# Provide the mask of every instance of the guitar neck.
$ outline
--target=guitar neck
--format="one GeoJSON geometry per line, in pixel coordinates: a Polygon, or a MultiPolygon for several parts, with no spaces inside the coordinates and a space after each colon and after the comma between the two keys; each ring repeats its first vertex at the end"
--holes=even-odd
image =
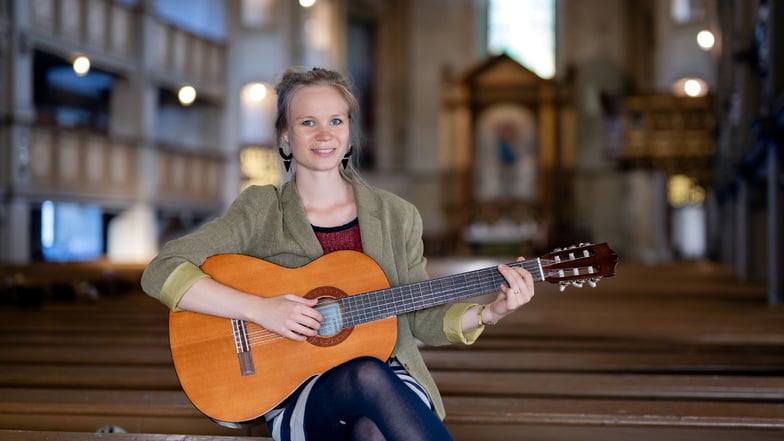
{"type": "MultiPolygon", "coordinates": [[[[338,299],[342,314],[342,327],[346,328],[435,306],[499,291],[499,286],[506,281],[496,267],[491,267],[468,272],[360,294],[338,299]]],[[[535,282],[545,281],[541,260],[537,258],[520,262],[508,263],[509,267],[522,267],[531,273],[535,282]]]]}

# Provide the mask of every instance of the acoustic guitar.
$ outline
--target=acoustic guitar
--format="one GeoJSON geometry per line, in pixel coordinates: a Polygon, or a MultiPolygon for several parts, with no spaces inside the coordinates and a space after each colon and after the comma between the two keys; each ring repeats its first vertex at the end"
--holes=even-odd
{"type": "MultiPolygon", "coordinates": [[[[498,291],[504,279],[495,266],[487,268],[390,288],[381,267],[367,255],[353,251],[338,251],[327,254],[304,266],[292,269],[279,266],[257,258],[236,254],[223,254],[208,258],[200,268],[219,282],[258,296],[269,297],[290,293],[319,300],[316,308],[324,317],[319,333],[303,342],[291,341],[252,323],[190,312],[171,312],[169,320],[170,346],[176,372],[185,393],[197,409],[221,425],[239,427],[258,418],[281,402],[309,378],[344,362],[362,356],[373,356],[385,361],[391,355],[396,338],[398,315],[498,291]]],[[[618,256],[605,244],[587,244],[551,252],[538,258],[507,264],[526,268],[535,280],[561,284],[562,291],[568,285],[595,284],[601,277],[613,276],[618,256]]]]}

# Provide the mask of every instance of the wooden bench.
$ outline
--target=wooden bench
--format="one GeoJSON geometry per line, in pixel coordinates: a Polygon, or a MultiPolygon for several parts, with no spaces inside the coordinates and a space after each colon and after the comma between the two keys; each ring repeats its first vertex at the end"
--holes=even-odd
{"type": "Polygon", "coordinates": [[[30,387],[106,389],[175,390],[181,390],[174,369],[170,366],[108,365],[80,365],[47,363],[25,364],[12,364],[0,363],[0,387],[24,386],[30,387]]]}
{"type": "Polygon", "coordinates": [[[18,441],[22,440],[29,441],[272,441],[272,439],[267,437],[214,436],[215,435],[171,435],[157,434],[101,433],[92,432],[36,431],[6,430],[0,430],[0,441],[18,441]]]}
{"type": "Polygon", "coordinates": [[[567,400],[584,399],[678,400],[691,401],[741,402],[784,403],[784,378],[777,376],[728,376],[673,374],[656,375],[615,373],[582,373],[520,372],[490,372],[434,371],[433,375],[443,395],[449,396],[559,398],[567,400]]]}
{"type": "Polygon", "coordinates": [[[673,427],[641,426],[625,426],[613,424],[601,425],[523,424],[468,424],[450,422],[448,417],[447,426],[457,441],[503,441],[516,440],[577,441],[588,440],[617,441],[692,441],[696,440],[725,441],[781,441],[782,429],[741,429],[716,426],[706,427],[673,427]]]}
{"type": "Polygon", "coordinates": [[[138,289],[138,283],[144,267],[137,264],[120,264],[105,262],[65,263],[33,263],[26,265],[19,265],[0,262],[0,305],[18,305],[32,309],[43,305],[53,300],[95,300],[97,296],[107,297],[122,295],[138,289]]]}
{"type": "Polygon", "coordinates": [[[499,349],[484,350],[479,347],[468,349],[427,349],[421,352],[430,370],[497,371],[603,372],[645,372],[653,374],[673,372],[729,373],[780,374],[784,361],[784,352],[773,352],[757,354],[722,350],[690,350],[682,351],[674,348],[669,351],[660,350],[628,352],[609,350],[576,349],[570,350],[537,349],[522,351],[499,349]]]}
{"type": "Polygon", "coordinates": [[[143,390],[114,390],[21,387],[5,387],[0,390],[0,428],[8,429],[91,432],[105,426],[118,426],[131,433],[174,433],[235,436],[240,435],[268,435],[267,430],[263,423],[252,428],[234,429],[221,426],[206,417],[194,408],[182,391],[143,390]]]}
{"type": "MultiPolygon", "coordinates": [[[[510,433],[526,433],[548,427],[570,428],[565,433],[583,433],[578,439],[605,439],[606,434],[622,428],[633,431],[645,428],[646,437],[634,439],[653,439],[663,433],[694,433],[708,429],[705,433],[701,432],[700,439],[715,429],[735,432],[745,440],[764,439],[772,432],[784,430],[784,405],[780,401],[771,403],[712,402],[665,399],[614,399],[598,398],[483,396],[472,395],[458,396],[446,395],[445,399],[448,415],[446,423],[458,440],[483,440],[490,441],[508,439],[510,433]]],[[[236,436],[238,431],[221,427],[196,412],[181,392],[61,390],[19,389],[3,389],[3,398],[0,404],[0,425],[19,429],[63,431],[90,431],[105,426],[118,426],[135,433],[184,433],[211,435],[236,436]]]]}
{"type": "MultiPolygon", "coordinates": [[[[784,401],[784,378],[778,374],[776,358],[769,364],[750,363],[746,360],[723,354],[713,363],[705,363],[705,354],[693,360],[684,360],[675,353],[671,359],[659,356],[658,363],[639,359],[640,354],[615,354],[611,357],[604,353],[581,352],[569,354],[579,368],[562,362],[563,354],[554,362],[539,354],[525,356],[511,351],[426,350],[424,354],[431,366],[433,374],[444,395],[509,396],[578,398],[715,400],[722,401],[784,401]]],[[[163,356],[151,363],[143,363],[133,357],[139,351],[138,347],[129,352],[105,350],[102,358],[61,347],[54,350],[32,351],[28,347],[21,351],[9,345],[0,362],[0,386],[59,387],[97,389],[135,389],[180,391],[179,384],[168,356],[163,356]],[[40,353],[47,353],[53,361],[39,360],[40,353]]],[[[141,350],[140,358],[155,351],[141,350]]]]}
{"type": "MultiPolygon", "coordinates": [[[[725,276],[720,287],[694,288],[685,274],[656,281],[664,300],[654,300],[651,286],[644,286],[644,293],[606,285],[593,296],[564,296],[538,288],[537,301],[523,312],[488,330],[472,348],[425,348],[422,353],[442,391],[448,413],[446,423],[458,441],[503,440],[524,438],[555,440],[597,439],[608,440],[779,440],[784,429],[784,350],[781,312],[756,306],[750,299],[758,294],[737,291],[725,276]],[[731,313],[740,319],[717,327],[717,318],[731,313]],[[731,299],[719,310],[713,310],[722,299],[731,299]],[[695,314],[680,309],[704,307],[695,314]],[[677,291],[689,284],[688,297],[677,291]],[[666,316],[672,323],[656,321],[666,316]]],[[[48,303],[39,309],[0,309],[0,428],[54,431],[25,433],[56,436],[51,440],[134,439],[204,439],[197,436],[265,436],[261,431],[239,433],[213,423],[193,407],[178,386],[168,351],[166,309],[140,293],[119,297],[101,298],[98,302],[48,303]],[[91,438],[91,432],[104,425],[114,425],[139,433],[138,438],[91,438]],[[69,433],[89,438],[67,438],[69,433]]]]}
{"type": "MultiPolygon", "coordinates": [[[[550,372],[433,370],[432,373],[443,395],[539,396],[572,397],[641,398],[672,398],[696,400],[709,400],[784,401],[784,377],[773,375],[707,375],[699,373],[654,374],[614,372],[610,373],[580,372],[550,372]]],[[[22,385],[31,387],[107,389],[181,390],[172,366],[141,366],[109,365],[105,366],[44,364],[25,365],[0,363],[0,387],[12,387],[22,385]]]]}
{"type": "Polygon", "coordinates": [[[667,399],[647,400],[620,399],[614,400],[582,398],[578,400],[558,398],[507,397],[447,396],[444,403],[449,409],[448,421],[456,423],[539,425],[548,424],[584,426],[603,425],[666,427],[716,427],[746,429],[773,429],[784,430],[784,402],[768,403],[684,401],[667,399]]]}

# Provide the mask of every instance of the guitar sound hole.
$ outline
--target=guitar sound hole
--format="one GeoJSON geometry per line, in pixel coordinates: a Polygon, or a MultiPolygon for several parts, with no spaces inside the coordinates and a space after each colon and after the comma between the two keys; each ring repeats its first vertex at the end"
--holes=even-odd
{"type": "Polygon", "coordinates": [[[317,336],[308,337],[307,341],[316,346],[325,347],[334,346],[339,344],[346,340],[353,331],[353,327],[344,327],[343,315],[339,303],[337,299],[348,296],[345,292],[337,288],[329,286],[314,288],[303,297],[310,299],[316,297],[319,301],[316,308],[323,316],[324,320],[317,336]]]}

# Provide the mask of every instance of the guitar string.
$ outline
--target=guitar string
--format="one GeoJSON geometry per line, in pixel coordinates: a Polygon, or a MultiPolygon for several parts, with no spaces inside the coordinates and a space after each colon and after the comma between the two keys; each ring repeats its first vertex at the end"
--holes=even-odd
{"type": "MultiPolygon", "coordinates": [[[[429,285],[431,289],[424,294],[420,288],[418,297],[413,298],[413,289],[409,289],[408,295],[417,309],[421,307],[433,306],[432,301],[454,297],[454,294],[463,294],[470,295],[477,291],[475,287],[468,288],[467,282],[472,281],[481,286],[493,290],[497,287],[496,282],[504,279],[492,267],[461,274],[422,282],[414,286],[429,285]],[[444,287],[443,282],[452,282],[461,277],[464,281],[464,285],[444,287]],[[432,289],[435,283],[441,284],[441,289],[437,291],[432,289]],[[488,287],[488,283],[492,283],[492,288],[488,287]],[[472,275],[474,280],[469,280],[472,275]]],[[[379,315],[387,315],[397,307],[401,305],[411,305],[412,302],[407,302],[403,299],[397,298],[386,308],[381,308],[379,303],[372,305],[365,305],[364,310],[350,309],[344,318],[344,322],[351,318],[354,322],[358,318],[365,323],[369,317],[375,317],[379,315]],[[365,308],[369,306],[370,312],[365,308]]],[[[247,342],[253,345],[268,344],[285,338],[260,326],[257,331],[247,331],[247,342]]],[[[540,262],[547,265],[547,261],[539,259],[520,262],[515,262],[507,265],[525,267],[529,271],[540,270],[540,262]]],[[[340,312],[324,314],[324,321],[340,320],[340,312]]],[[[404,295],[402,287],[384,289],[385,292],[399,291],[404,295]]],[[[357,296],[350,296],[343,299],[356,299],[357,296]]],[[[380,293],[378,291],[367,293],[367,294],[380,293]]]]}
{"type": "MultiPolygon", "coordinates": [[[[249,342],[253,344],[263,344],[283,339],[283,337],[260,327],[258,331],[252,331],[247,333],[249,342]]],[[[422,297],[429,299],[433,299],[439,297],[444,297],[444,294],[456,293],[461,291],[454,287],[450,289],[442,290],[441,295],[423,295],[422,297]]],[[[324,321],[338,320],[341,314],[338,312],[330,313],[324,314],[324,321]]],[[[366,293],[371,295],[375,292],[366,293]]],[[[396,290],[392,288],[388,290],[396,290]]],[[[398,304],[401,302],[396,302],[394,303],[398,304]]]]}
{"type": "MultiPolygon", "coordinates": [[[[247,336],[248,342],[253,345],[266,344],[280,340],[284,338],[278,334],[274,333],[259,326],[259,330],[255,331],[248,331],[247,336]]],[[[335,320],[339,320],[341,315],[339,311],[338,312],[330,313],[323,314],[325,323],[335,320]]],[[[443,291],[441,295],[459,292],[461,292],[454,287],[443,291]]],[[[433,294],[435,295],[428,295],[422,296],[430,299],[435,298],[440,296],[433,294]]],[[[356,315],[349,312],[347,316],[354,316],[356,315]]],[[[378,293],[378,291],[366,293],[371,295],[374,293],[378,293]]],[[[401,304],[400,300],[393,303],[396,304],[401,304]]],[[[395,288],[391,288],[390,290],[395,290],[395,288]]],[[[344,316],[344,322],[346,321],[344,316]]]]}
{"type": "MultiPolygon", "coordinates": [[[[478,296],[476,285],[482,286],[484,291],[493,292],[504,279],[494,268],[486,268],[461,274],[423,281],[419,283],[369,292],[365,295],[345,297],[341,299],[347,307],[347,311],[343,314],[339,312],[329,313],[323,313],[325,322],[339,320],[342,315],[344,323],[355,323],[359,324],[395,315],[393,312],[402,306],[413,306],[412,310],[416,310],[437,305],[445,298],[478,296]],[[399,295],[390,302],[372,302],[377,297],[385,294],[394,295],[395,291],[399,295]],[[463,279],[463,284],[445,286],[444,283],[453,283],[457,279],[463,279]],[[415,288],[419,288],[418,296],[414,296],[415,288]],[[426,285],[430,288],[424,291],[420,288],[426,285]],[[440,289],[433,289],[436,284],[440,284],[440,289]],[[409,300],[400,297],[407,294],[409,300]],[[358,302],[366,303],[358,306],[358,302]]],[[[281,336],[258,326],[258,331],[248,331],[247,336],[248,343],[254,345],[266,344],[285,339],[281,336]]],[[[532,272],[543,272],[542,266],[547,266],[554,263],[550,260],[538,259],[511,263],[510,266],[521,266],[532,272]]],[[[540,274],[541,279],[545,280],[545,274],[540,274]]]]}
{"type": "MultiPolygon", "coordinates": [[[[493,268],[486,268],[452,276],[428,280],[421,283],[393,288],[387,291],[392,301],[380,302],[373,302],[376,297],[355,296],[348,298],[345,302],[347,309],[344,321],[350,325],[379,319],[391,315],[403,308],[402,312],[406,312],[405,307],[416,310],[442,303],[445,298],[450,299],[457,297],[465,298],[497,291],[500,283],[504,281],[500,273],[493,268]]],[[[535,260],[511,263],[510,266],[522,266],[532,272],[539,269],[539,263],[535,260]]]]}
{"type": "MultiPolygon", "coordinates": [[[[456,294],[474,295],[476,288],[467,289],[469,282],[483,286],[485,290],[495,291],[496,284],[504,279],[490,269],[490,273],[486,274],[488,269],[480,270],[439,279],[434,279],[413,285],[419,286],[423,284],[429,285],[429,290],[424,293],[419,289],[419,295],[415,298],[413,289],[409,289],[408,294],[411,301],[407,302],[400,298],[391,302],[386,302],[387,305],[398,306],[415,304],[414,309],[420,309],[432,305],[434,299],[440,304],[444,297],[452,298],[456,294]],[[464,285],[445,287],[443,282],[452,282],[460,277],[464,280],[464,285]],[[434,281],[441,285],[439,290],[433,290],[434,281]]],[[[355,305],[345,314],[344,323],[349,321],[358,319],[362,323],[394,315],[389,312],[394,311],[394,307],[381,308],[382,304],[377,302],[377,304],[363,305],[361,310],[355,305]]],[[[266,344],[280,340],[284,337],[258,326],[259,331],[252,331],[247,333],[249,344],[266,344]]],[[[327,322],[340,319],[341,314],[338,312],[324,314],[324,320],[327,322]]],[[[538,265],[537,261],[527,261],[523,262],[517,262],[509,265],[527,266],[538,265]]],[[[406,294],[404,289],[390,288],[382,291],[398,291],[402,294],[406,294]]],[[[342,299],[357,299],[357,296],[342,299]]],[[[526,268],[530,271],[535,268],[526,268]]]]}
{"type": "MultiPolygon", "coordinates": [[[[465,298],[497,292],[499,285],[504,282],[503,276],[492,268],[488,268],[454,276],[430,280],[416,284],[403,286],[382,291],[398,293],[397,297],[392,297],[392,300],[372,302],[379,299],[372,296],[353,296],[346,298],[344,304],[347,310],[344,316],[346,325],[350,326],[444,303],[444,297],[453,298],[448,292],[458,292],[457,298],[465,298]],[[480,286],[483,292],[478,294],[475,286],[480,286]],[[426,284],[428,288],[422,289],[426,284]]],[[[514,266],[522,266],[534,274],[538,282],[553,276],[562,278],[572,276],[591,277],[596,268],[592,265],[574,266],[569,269],[551,269],[545,272],[545,268],[559,261],[540,259],[508,264],[514,266]]],[[[564,250],[569,253],[560,263],[579,261],[589,255],[575,256],[573,250],[564,250]]]]}

